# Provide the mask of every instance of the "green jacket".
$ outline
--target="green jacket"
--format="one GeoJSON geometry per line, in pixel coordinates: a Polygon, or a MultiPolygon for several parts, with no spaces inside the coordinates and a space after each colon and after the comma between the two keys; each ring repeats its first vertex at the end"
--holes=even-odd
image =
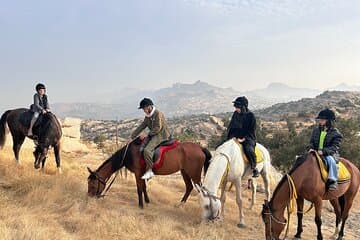
{"type": "Polygon", "coordinates": [[[152,138],[157,138],[160,144],[160,142],[167,140],[170,138],[170,133],[166,124],[164,114],[158,110],[156,108],[154,114],[150,117],[145,117],[143,122],[135,129],[131,135],[131,138],[134,138],[138,136],[146,127],[150,129],[150,132],[147,134],[152,138]]]}

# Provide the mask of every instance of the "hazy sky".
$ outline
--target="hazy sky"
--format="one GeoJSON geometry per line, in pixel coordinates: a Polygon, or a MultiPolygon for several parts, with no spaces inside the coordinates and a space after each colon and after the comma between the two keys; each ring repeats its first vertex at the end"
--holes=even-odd
{"type": "Polygon", "coordinates": [[[281,82],[293,86],[324,89],[344,82],[350,84],[360,84],[360,1],[356,0],[205,0],[110,0],[106,1],[84,0],[66,0],[58,1],[38,0],[10,1],[0,0],[0,79],[1,83],[0,102],[0,110],[9,107],[27,106],[31,103],[34,85],[38,82],[45,82],[51,102],[87,101],[95,94],[115,91],[126,87],[143,89],[150,88],[155,89],[169,86],[176,82],[190,83],[200,80],[222,87],[232,87],[238,90],[246,90],[264,87],[271,82],[281,82]]]}

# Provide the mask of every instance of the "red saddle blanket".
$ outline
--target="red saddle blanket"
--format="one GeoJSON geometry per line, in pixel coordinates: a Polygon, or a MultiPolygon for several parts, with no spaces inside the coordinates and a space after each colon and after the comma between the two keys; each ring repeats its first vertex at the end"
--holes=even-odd
{"type": "MultiPolygon", "coordinates": [[[[160,146],[156,148],[155,147],[153,162],[153,169],[158,169],[162,167],[164,159],[164,153],[170,150],[175,148],[178,144],[178,140],[176,138],[171,145],[160,146]]],[[[145,159],[144,161],[143,155],[142,158],[140,160],[140,164],[144,167],[146,166],[145,159]]]]}

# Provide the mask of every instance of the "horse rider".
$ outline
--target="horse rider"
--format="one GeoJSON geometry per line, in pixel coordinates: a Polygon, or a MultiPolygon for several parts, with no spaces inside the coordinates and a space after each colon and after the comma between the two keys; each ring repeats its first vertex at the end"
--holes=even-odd
{"type": "Polygon", "coordinates": [[[255,132],[256,128],[256,119],[254,114],[248,108],[248,101],[245,95],[237,98],[233,101],[233,105],[235,109],[228,127],[228,133],[227,140],[234,138],[238,141],[243,145],[244,152],[250,163],[251,168],[253,172],[253,177],[259,177],[259,172],[256,167],[256,156],[255,152],[256,140],[256,136],[255,132]]]}
{"type": "Polygon", "coordinates": [[[32,129],[34,125],[40,114],[44,114],[51,111],[50,110],[48,98],[46,94],[46,88],[44,84],[40,83],[38,83],[35,88],[36,92],[33,97],[33,103],[29,109],[33,112],[33,116],[31,120],[29,129],[28,130],[28,135],[29,137],[33,136],[33,134],[32,129]]]}
{"type": "Polygon", "coordinates": [[[145,147],[143,151],[144,158],[146,163],[146,171],[142,178],[143,179],[148,179],[155,175],[152,170],[153,164],[153,156],[155,147],[164,141],[169,140],[170,136],[170,133],[167,126],[165,119],[164,114],[155,107],[152,100],[148,98],[145,98],[140,101],[140,105],[138,108],[143,110],[145,114],[145,117],[142,123],[133,131],[129,140],[130,141],[135,138],[146,128],[150,130],[147,134],[143,134],[139,137],[144,138],[149,137],[149,140],[145,147]]]}
{"type": "Polygon", "coordinates": [[[318,113],[316,119],[319,123],[317,127],[314,128],[311,136],[310,143],[307,147],[307,151],[317,151],[319,155],[325,159],[327,163],[329,170],[329,174],[327,182],[327,185],[330,190],[336,190],[338,185],[337,182],[338,177],[337,164],[339,157],[339,148],[343,137],[339,130],[335,126],[335,120],[336,122],[335,114],[332,110],[328,109],[324,109],[318,113]]]}

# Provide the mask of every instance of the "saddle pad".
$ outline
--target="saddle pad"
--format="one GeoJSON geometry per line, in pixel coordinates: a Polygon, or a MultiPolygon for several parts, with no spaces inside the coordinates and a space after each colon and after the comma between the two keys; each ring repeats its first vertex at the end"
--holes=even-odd
{"type": "MultiPolygon", "coordinates": [[[[153,169],[158,169],[162,167],[164,160],[164,153],[170,150],[175,148],[178,144],[178,140],[176,138],[171,145],[160,146],[158,147],[154,150],[153,169]]],[[[141,159],[140,158],[140,163],[143,167],[146,166],[145,159],[144,161],[143,155],[141,159]]]]}
{"type": "MultiPolygon", "coordinates": [[[[258,164],[264,161],[264,158],[262,153],[258,146],[255,146],[256,163],[258,164]]],[[[243,149],[243,145],[237,141],[235,140],[234,140],[240,148],[241,152],[242,152],[243,158],[246,162],[250,162],[249,161],[245,154],[243,149]]]]}
{"type": "MultiPolygon", "coordinates": [[[[350,172],[348,170],[342,162],[340,161],[338,164],[338,182],[339,184],[343,182],[349,181],[351,176],[350,172]]],[[[316,153],[316,156],[318,161],[321,174],[324,181],[326,182],[328,178],[328,173],[327,168],[325,164],[323,159],[316,153]]]]}

